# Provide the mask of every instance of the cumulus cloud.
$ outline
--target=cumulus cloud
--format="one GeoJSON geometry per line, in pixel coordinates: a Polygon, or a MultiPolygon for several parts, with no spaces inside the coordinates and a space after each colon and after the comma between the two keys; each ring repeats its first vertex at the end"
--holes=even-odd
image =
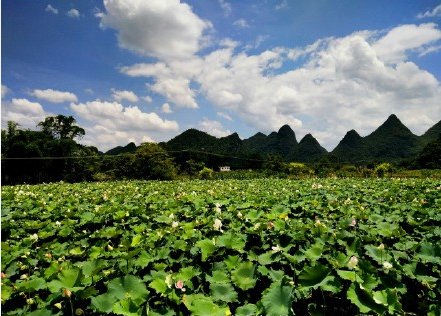
{"type": "Polygon", "coordinates": [[[436,6],[433,10],[429,10],[423,13],[420,13],[416,16],[421,19],[423,18],[438,17],[440,17],[441,15],[441,5],[436,6]]]}
{"type": "Polygon", "coordinates": [[[59,11],[57,11],[59,10],[55,8],[49,4],[48,4],[45,10],[47,12],[49,12],[53,14],[57,15],[59,11]]]}
{"type": "Polygon", "coordinates": [[[168,101],[174,103],[177,107],[192,108],[194,109],[199,108],[195,99],[196,92],[190,88],[190,79],[194,74],[192,70],[200,68],[196,64],[192,68],[192,63],[187,61],[188,62],[174,62],[171,67],[165,63],[161,62],[154,64],[138,64],[121,68],[121,72],[133,77],[154,77],[156,82],[147,85],[150,90],[166,97],[168,101]]]}
{"type": "Polygon", "coordinates": [[[97,100],[79,104],[71,103],[70,108],[77,116],[84,120],[89,122],[88,126],[85,126],[86,134],[83,142],[93,144],[102,150],[106,150],[128,141],[127,140],[139,143],[147,139],[151,139],[148,134],[152,132],[176,132],[179,128],[177,121],[164,120],[155,113],[147,113],[142,111],[136,106],[125,107],[117,102],[105,102],[97,100]]]}
{"type": "Polygon", "coordinates": [[[380,59],[388,63],[395,63],[406,60],[407,54],[413,51],[423,52],[431,47],[431,44],[441,39],[441,32],[434,23],[426,23],[428,24],[414,25],[404,25],[393,28],[384,36],[374,43],[373,47],[380,59]]]}
{"type": "Polygon", "coordinates": [[[11,92],[11,91],[7,86],[2,84],[1,87],[1,97],[2,99],[6,97],[7,94],[11,92]]]}
{"type": "Polygon", "coordinates": [[[74,102],[78,102],[77,96],[74,94],[70,92],[66,92],[50,89],[43,90],[37,89],[35,89],[31,94],[31,95],[43,100],[53,103],[74,102]]]}
{"type": "Polygon", "coordinates": [[[199,129],[213,136],[218,137],[224,137],[232,134],[229,130],[225,130],[221,123],[217,121],[204,118],[203,120],[198,123],[198,129],[199,129]]]}
{"type": "Polygon", "coordinates": [[[127,100],[131,102],[138,102],[139,100],[138,96],[132,91],[124,90],[119,90],[111,89],[113,99],[117,101],[118,102],[122,102],[122,100],[127,100]]]}
{"type": "Polygon", "coordinates": [[[80,12],[76,9],[72,8],[74,9],[69,10],[67,13],[68,16],[72,18],[77,18],[77,20],[80,16],[80,12]]]}
{"type": "Polygon", "coordinates": [[[100,24],[102,28],[112,28],[117,30],[118,41],[120,46],[133,51],[142,55],[156,57],[160,59],[179,59],[191,57],[198,52],[204,43],[204,31],[212,27],[210,23],[203,20],[193,13],[191,8],[187,3],[182,3],[178,0],[152,0],[148,1],[128,0],[114,1],[108,0],[104,0],[104,4],[106,12],[97,14],[101,21],[100,24]]]}
{"type": "Polygon", "coordinates": [[[161,112],[168,114],[173,113],[173,112],[169,104],[168,103],[164,103],[161,108],[161,112]]]}
{"type": "Polygon", "coordinates": [[[2,102],[1,112],[1,116],[2,126],[6,126],[8,121],[13,121],[25,128],[35,129],[38,123],[44,120],[46,116],[53,115],[50,113],[45,112],[43,108],[40,104],[36,102],[32,102],[26,99],[18,99],[14,98],[9,102],[2,102]]]}
{"type": "Polygon", "coordinates": [[[145,96],[141,98],[146,102],[149,103],[153,102],[153,98],[150,96],[145,96]]]}
{"type": "MultiPolygon", "coordinates": [[[[276,48],[256,54],[249,54],[245,51],[235,53],[235,46],[223,46],[204,56],[193,57],[190,64],[176,62],[160,62],[153,64],[140,64],[121,68],[122,72],[131,76],[144,76],[153,78],[156,82],[150,87],[154,91],[163,95],[171,102],[176,102],[178,95],[188,101],[177,101],[182,106],[200,95],[216,106],[218,111],[232,113],[236,120],[240,120],[257,131],[270,132],[278,129],[284,124],[289,124],[299,137],[311,132],[327,149],[332,150],[348,130],[355,129],[362,135],[370,133],[393,112],[416,133],[423,133],[427,128],[436,123],[440,116],[439,101],[441,97],[440,82],[430,73],[408,60],[409,52],[433,49],[440,39],[440,32],[434,24],[402,25],[385,32],[364,31],[351,34],[345,37],[321,39],[303,48],[276,48]],[[189,88],[192,81],[198,86],[197,92],[189,88]],[[419,125],[415,122],[426,122],[426,125],[419,125]]],[[[206,119],[199,125],[207,131],[210,125],[213,129],[209,132],[224,135],[222,127],[214,128],[217,124],[206,119]]]]}

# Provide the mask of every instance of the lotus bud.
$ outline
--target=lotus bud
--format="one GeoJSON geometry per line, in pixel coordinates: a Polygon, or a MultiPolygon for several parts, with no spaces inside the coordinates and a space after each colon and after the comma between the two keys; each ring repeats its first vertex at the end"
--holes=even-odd
{"type": "Polygon", "coordinates": [[[348,263],[348,267],[351,268],[355,268],[357,265],[358,264],[358,260],[356,256],[352,256],[349,261],[348,263]]]}

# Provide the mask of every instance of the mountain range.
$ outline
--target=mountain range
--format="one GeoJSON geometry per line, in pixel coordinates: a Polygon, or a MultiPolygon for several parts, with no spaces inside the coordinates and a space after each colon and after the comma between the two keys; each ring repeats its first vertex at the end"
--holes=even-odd
{"type": "MultiPolygon", "coordinates": [[[[188,151],[200,155],[213,155],[217,157],[213,163],[227,163],[234,166],[237,157],[244,160],[255,161],[264,159],[269,154],[279,156],[285,161],[305,162],[309,163],[316,162],[327,156],[332,156],[342,163],[359,163],[377,161],[399,161],[416,157],[428,143],[435,140],[441,133],[441,120],[420,136],[414,134],[400,121],[396,115],[391,114],[383,124],[370,134],[364,137],[360,136],[355,130],[348,131],[336,147],[330,153],[310,134],[305,135],[298,143],[294,132],[289,125],[282,126],[277,132],[273,132],[268,135],[259,132],[251,137],[243,140],[235,133],[225,137],[218,138],[196,129],[189,129],[170,140],[159,144],[180,160],[188,159],[188,151]]],[[[136,151],[136,147],[133,142],[123,147],[119,146],[108,151],[104,154],[112,155],[136,151]]],[[[236,163],[243,167],[243,163],[236,163]]]]}

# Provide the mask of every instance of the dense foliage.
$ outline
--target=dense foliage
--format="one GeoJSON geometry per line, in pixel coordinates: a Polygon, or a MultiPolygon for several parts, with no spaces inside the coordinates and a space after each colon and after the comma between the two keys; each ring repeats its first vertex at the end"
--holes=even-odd
{"type": "Polygon", "coordinates": [[[389,179],[351,180],[316,179],[304,180],[270,179],[243,181],[175,181],[167,182],[145,181],[7,186],[2,187],[1,263],[2,279],[2,315],[223,315],[375,315],[439,315],[441,296],[441,180],[411,180],[389,179]]]}

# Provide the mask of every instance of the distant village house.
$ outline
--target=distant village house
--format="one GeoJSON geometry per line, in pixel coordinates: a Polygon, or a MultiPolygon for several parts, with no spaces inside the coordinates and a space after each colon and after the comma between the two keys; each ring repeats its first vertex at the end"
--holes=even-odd
{"type": "Polygon", "coordinates": [[[231,171],[230,166],[220,166],[219,168],[221,172],[227,172],[231,171]]]}

